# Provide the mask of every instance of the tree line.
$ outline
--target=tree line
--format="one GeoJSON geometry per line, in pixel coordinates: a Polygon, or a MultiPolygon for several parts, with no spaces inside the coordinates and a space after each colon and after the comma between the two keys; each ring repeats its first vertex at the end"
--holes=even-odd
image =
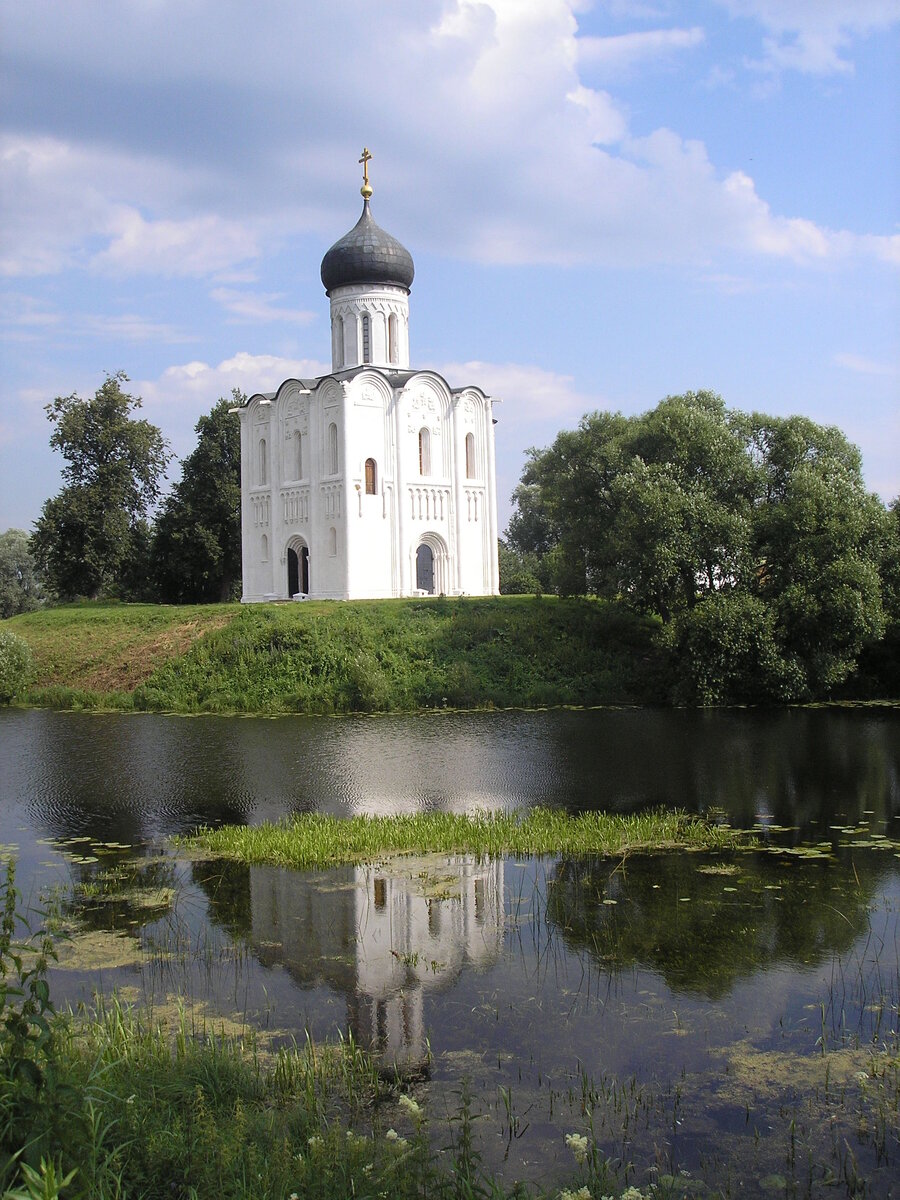
{"type": "Polygon", "coordinates": [[[509,590],[587,594],[619,600],[660,620],[660,637],[672,651],[675,700],[707,704],[801,700],[832,695],[854,676],[862,691],[900,685],[900,499],[888,508],[863,485],[860,453],[836,427],[824,427],[800,416],[783,418],[728,409],[720,396],[704,391],[668,397],[644,415],[586,414],[575,431],[562,431],[549,448],[530,450],[500,560],[509,590]]]}
{"type": "Polygon", "coordinates": [[[227,410],[244,399],[239,392],[219,401],[196,423],[197,446],[182,464],[181,477],[160,504],[163,480],[173,455],[159,428],[139,416],[141,400],[122,389],[128,378],[121,372],[109,376],[90,400],[73,395],[57,398],[45,408],[52,427],[49,444],[63,456],[63,489],[45,503],[31,535],[12,529],[0,537],[0,614],[5,617],[37,607],[44,600],[63,602],[82,598],[156,601],[167,603],[227,601],[239,593],[241,574],[240,517],[240,423],[227,410]]]}
{"type": "MultiPolygon", "coordinates": [[[[861,693],[900,694],[900,498],[887,507],[864,487],[859,450],[838,430],[798,416],[783,418],[731,410],[718,395],[702,390],[666,398],[644,415],[592,412],[544,449],[532,449],[513,499],[514,511],[500,549],[502,591],[604,597],[656,618],[673,667],[670,698],[689,703],[781,702],[822,697],[855,687],[861,693]]],[[[140,398],[123,391],[124,373],[109,376],[91,399],[60,397],[47,406],[51,444],[64,458],[62,491],[46,502],[31,537],[14,529],[0,537],[0,614],[7,616],[49,599],[110,598],[178,603],[223,601],[240,594],[240,425],[228,410],[244,398],[221,399],[196,423],[197,446],[182,464],[181,477],[161,501],[162,483],[172,455],[159,429],[139,416],[140,398]]]]}

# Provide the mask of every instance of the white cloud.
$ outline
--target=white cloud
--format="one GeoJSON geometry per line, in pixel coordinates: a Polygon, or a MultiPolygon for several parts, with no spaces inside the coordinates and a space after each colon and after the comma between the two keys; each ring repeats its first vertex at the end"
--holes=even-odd
{"type": "Polygon", "coordinates": [[[243,262],[258,253],[257,236],[248,225],[207,212],[182,219],[146,219],[135,202],[150,209],[165,209],[184,202],[198,186],[201,178],[157,157],[100,149],[55,138],[11,135],[0,138],[0,185],[3,240],[0,250],[0,274],[23,276],[50,274],[75,266],[90,267],[113,273],[151,272],[166,275],[205,275],[243,262]]]}
{"type": "Polygon", "coordinates": [[[135,385],[145,402],[167,408],[178,405],[191,405],[200,400],[209,408],[219,396],[228,396],[235,387],[248,394],[274,390],[287,378],[317,377],[330,371],[330,365],[313,359],[291,359],[270,355],[253,355],[246,352],[240,352],[214,366],[197,360],[169,367],[155,380],[142,381],[135,385]]]}
{"type": "Polygon", "coordinates": [[[900,374],[900,367],[896,364],[882,362],[852,353],[838,353],[834,357],[835,364],[854,373],[872,376],[885,376],[890,377],[900,374]]]}
{"type": "Polygon", "coordinates": [[[638,63],[667,56],[673,52],[694,48],[705,42],[705,33],[702,27],[696,26],[689,28],[676,28],[647,30],[605,37],[591,36],[580,37],[577,42],[579,61],[585,64],[599,67],[605,72],[617,72],[630,69],[638,63]]]}
{"type": "Polygon", "coordinates": [[[150,273],[172,276],[204,276],[256,256],[258,252],[257,239],[246,225],[214,215],[205,215],[184,220],[147,220],[135,209],[127,209],[117,213],[109,223],[107,232],[112,235],[108,247],[91,259],[91,266],[101,271],[119,274],[150,273]]]}
{"type": "Polygon", "coordinates": [[[279,321],[301,324],[307,324],[314,320],[316,315],[310,311],[280,307],[275,303],[284,297],[284,293],[255,293],[220,287],[211,291],[210,297],[224,307],[231,315],[232,319],[237,321],[267,323],[279,321]]]}
{"type": "Polygon", "coordinates": [[[716,0],[734,16],[753,19],[763,25],[771,36],[764,39],[764,58],[754,65],[768,71],[791,69],[810,74],[846,73],[853,70],[853,60],[843,56],[855,38],[864,37],[900,22],[900,0],[716,0]]]}
{"type": "MultiPolygon", "coordinates": [[[[272,1],[265,20],[202,0],[186,7],[170,0],[109,10],[97,0],[71,7],[63,31],[44,0],[8,7],[7,39],[12,63],[33,65],[53,135],[11,134],[3,145],[8,249],[1,263],[9,274],[49,273],[81,266],[116,275],[218,276],[219,301],[238,319],[301,322],[305,317],[272,293],[242,294],[235,284],[252,281],[262,258],[303,232],[334,232],[336,213],[352,212],[360,111],[373,115],[375,212],[389,194],[392,224],[415,247],[487,262],[639,265],[679,262],[705,266],[734,252],[809,263],[858,258],[900,261],[896,239],[826,230],[803,216],[774,213],[749,176],[719,171],[701,144],[664,129],[634,138],[625,107],[613,94],[585,83],[583,68],[688,50],[705,37],[700,26],[650,29],[611,38],[578,37],[577,5],[567,0],[404,0],[375,12],[357,0],[336,7],[272,1]],[[410,88],[384,88],[373,114],[370,64],[401,61],[416,64],[410,88]],[[52,101],[75,71],[81,88],[97,95],[89,120],[52,101]],[[271,70],[284,44],[317,46],[301,70],[271,70]],[[211,52],[193,53],[201,41],[211,52]]],[[[751,16],[775,37],[840,39],[885,26],[900,1],[720,0],[736,16],[751,16]]]]}
{"type": "Polygon", "coordinates": [[[557,426],[578,419],[583,413],[602,404],[601,398],[577,391],[571,376],[550,371],[534,365],[507,363],[500,364],[473,360],[446,363],[436,369],[454,387],[463,387],[473,383],[495,399],[502,402],[500,413],[504,423],[517,426],[551,419],[557,426]]]}

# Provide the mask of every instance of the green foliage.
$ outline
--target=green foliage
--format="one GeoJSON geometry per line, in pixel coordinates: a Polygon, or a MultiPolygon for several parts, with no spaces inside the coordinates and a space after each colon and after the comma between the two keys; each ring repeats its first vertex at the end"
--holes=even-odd
{"type": "Polygon", "coordinates": [[[37,1141],[33,1135],[43,1108],[53,1100],[57,1090],[53,1031],[50,1023],[54,1013],[46,977],[49,962],[56,958],[53,940],[45,928],[18,938],[24,920],[16,910],[20,896],[15,887],[15,863],[9,861],[0,894],[0,1183],[18,1158],[24,1163],[34,1158],[37,1141]]]}
{"type": "Polygon", "coordinates": [[[20,613],[32,611],[40,606],[42,598],[42,592],[33,557],[30,552],[28,535],[22,530],[10,529],[0,536],[0,618],[7,618],[20,613]]]}
{"type": "Polygon", "coordinates": [[[205,829],[184,841],[187,845],[203,847],[217,856],[233,858],[248,864],[270,864],[300,869],[365,860],[384,853],[433,853],[489,855],[591,854],[616,856],[641,851],[679,848],[725,850],[754,844],[749,834],[680,811],[654,810],[631,814],[589,812],[573,815],[557,810],[535,808],[523,813],[482,813],[470,815],[431,812],[407,815],[336,818],[322,814],[301,814],[287,822],[205,829]]]}
{"type": "Polygon", "coordinates": [[[60,494],[45,503],[31,540],[31,550],[51,589],[62,599],[129,594],[128,589],[145,564],[137,564],[137,557],[146,547],[145,518],[159,496],[160,482],[169,458],[166,444],[158,428],[131,415],[142,402],[120,389],[127,378],[122,372],[109,376],[89,401],[73,395],[57,398],[45,408],[53,428],[49,442],[67,461],[62,473],[65,485],[60,494]]]}
{"type": "Polygon", "coordinates": [[[232,598],[241,576],[240,480],[240,424],[229,409],[246,399],[235,389],[232,400],[220,399],[208,415],[202,416],[196,426],[198,445],[184,462],[182,476],[165,503],[156,524],[151,559],[151,569],[159,598],[171,603],[223,601],[232,598]]]}
{"type": "Polygon", "coordinates": [[[134,692],[135,706],[162,711],[223,712],[301,712],[402,711],[446,707],[472,708],[637,702],[658,697],[666,655],[653,645],[655,625],[619,606],[587,601],[560,601],[513,597],[507,598],[351,602],[242,607],[228,625],[195,642],[187,654],[166,663],[134,692]]]}
{"type": "Polygon", "coordinates": [[[501,539],[498,548],[500,579],[500,592],[504,595],[539,594],[544,590],[538,576],[539,560],[535,554],[520,554],[511,548],[501,539]]]}
{"type": "Polygon", "coordinates": [[[27,642],[9,628],[0,628],[0,704],[8,704],[26,688],[32,674],[33,664],[31,652],[27,642]]]}
{"type": "Polygon", "coordinates": [[[890,591],[885,545],[890,539],[883,504],[864,490],[859,453],[839,430],[796,417],[783,419],[729,411],[717,395],[701,392],[666,398],[652,411],[637,417],[595,413],[584,417],[577,431],[561,433],[549,449],[533,452],[514,497],[517,509],[508,529],[512,550],[539,556],[555,590],[621,598],[641,612],[658,614],[667,626],[666,642],[677,652],[678,697],[703,703],[803,699],[829,695],[849,676],[863,648],[883,635],[882,578],[890,591]]]}
{"type": "Polygon", "coordinates": [[[774,611],[756,596],[746,592],[718,592],[704,602],[681,612],[667,628],[666,635],[679,665],[679,672],[674,691],[676,702],[705,706],[744,703],[762,703],[791,698],[801,690],[804,682],[797,663],[784,659],[776,635],[774,611]]]}

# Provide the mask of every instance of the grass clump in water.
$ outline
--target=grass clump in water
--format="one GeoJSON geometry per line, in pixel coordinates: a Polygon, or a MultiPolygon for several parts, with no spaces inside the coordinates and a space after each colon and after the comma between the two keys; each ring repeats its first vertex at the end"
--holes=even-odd
{"type": "Polygon", "coordinates": [[[752,835],[678,810],[659,809],[632,814],[590,812],[573,815],[556,810],[538,808],[522,813],[478,813],[471,815],[432,812],[410,815],[340,818],[319,814],[303,814],[286,821],[255,826],[227,826],[217,829],[204,828],[179,843],[247,863],[307,868],[368,860],[378,855],[436,852],[485,855],[599,854],[618,855],[639,851],[682,849],[720,851],[753,845],[752,835]]]}

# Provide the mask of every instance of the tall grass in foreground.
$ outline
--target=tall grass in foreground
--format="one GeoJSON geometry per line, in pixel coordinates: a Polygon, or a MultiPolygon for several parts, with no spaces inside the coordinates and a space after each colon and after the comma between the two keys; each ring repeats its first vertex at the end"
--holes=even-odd
{"type": "Polygon", "coordinates": [[[306,813],[285,821],[254,826],[228,826],[217,829],[203,828],[180,844],[207,849],[215,855],[250,863],[305,868],[358,861],[390,853],[464,853],[482,855],[570,853],[574,854],[619,855],[636,851],[682,849],[723,851],[752,844],[751,834],[680,811],[655,810],[632,814],[591,812],[574,815],[551,809],[533,809],[523,813],[484,813],[469,815],[436,812],[393,816],[360,816],[347,819],[306,813]]]}
{"type": "MultiPolygon", "coordinates": [[[[428,1112],[396,1077],[387,1076],[350,1040],[324,1046],[293,1046],[262,1054],[251,1038],[233,1038],[192,1026],[183,1012],[174,1030],[166,1030],[113,999],[101,1000],[93,1011],[56,1015],[46,981],[47,961],[55,956],[47,927],[15,941],[22,919],[16,911],[13,865],[0,889],[0,1199],[9,1200],[121,1200],[132,1197],[160,1200],[342,1200],[348,1197],[451,1200],[499,1200],[536,1194],[519,1184],[503,1185],[483,1169],[471,1135],[472,1114],[466,1092],[436,1147],[428,1112]]],[[[611,1177],[601,1158],[578,1175],[605,1186],[611,1177]]]]}

